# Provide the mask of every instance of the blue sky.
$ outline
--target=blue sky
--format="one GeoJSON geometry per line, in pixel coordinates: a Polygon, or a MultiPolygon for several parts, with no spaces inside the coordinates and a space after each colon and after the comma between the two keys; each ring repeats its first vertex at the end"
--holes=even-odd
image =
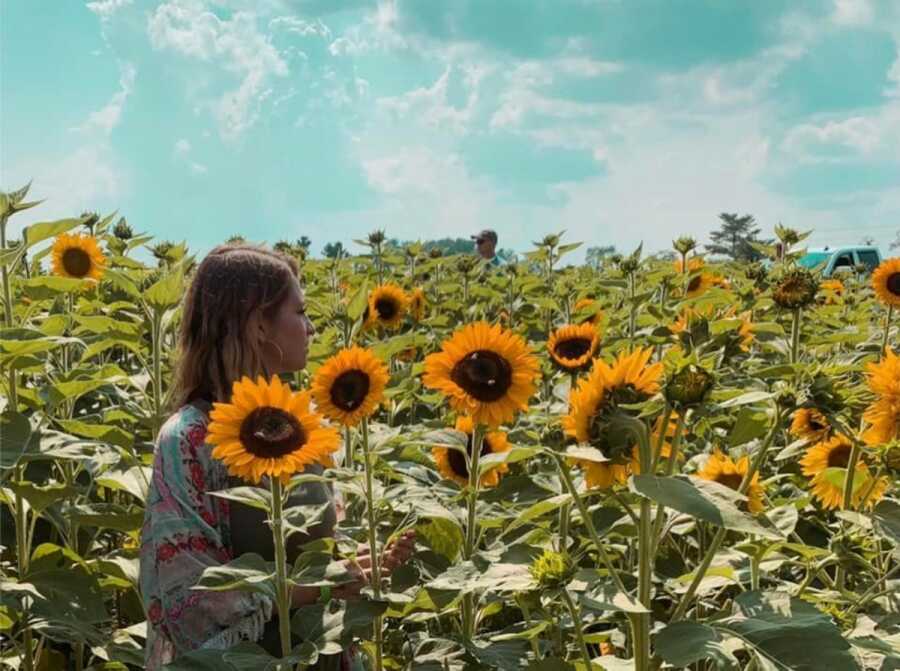
{"type": "Polygon", "coordinates": [[[3,0],[0,4],[0,188],[10,190],[33,178],[32,196],[48,199],[44,205],[13,220],[14,226],[94,210],[106,213],[118,208],[135,229],[204,250],[233,233],[268,243],[308,235],[317,254],[329,240],[351,241],[378,227],[401,240],[466,235],[486,226],[498,230],[502,246],[522,250],[546,233],[566,229],[569,240],[660,250],[681,233],[706,240],[721,211],[752,213],[767,234],[777,222],[815,231],[812,244],[856,243],[871,235],[885,250],[900,228],[900,3],[892,0],[532,0],[378,0],[93,0],[3,0]]]}

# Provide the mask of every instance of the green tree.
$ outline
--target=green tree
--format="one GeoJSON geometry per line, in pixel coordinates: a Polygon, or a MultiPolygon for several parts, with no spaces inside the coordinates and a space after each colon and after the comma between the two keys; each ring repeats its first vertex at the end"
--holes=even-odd
{"type": "Polygon", "coordinates": [[[754,247],[754,243],[761,244],[771,244],[772,240],[762,240],[758,237],[761,231],[756,225],[756,221],[754,217],[748,214],[740,216],[736,213],[722,213],[718,216],[722,223],[719,229],[710,233],[711,243],[704,245],[709,253],[730,256],[733,260],[754,261],[762,258],[763,254],[754,247]]]}
{"type": "Polygon", "coordinates": [[[344,249],[343,244],[339,241],[331,243],[327,243],[323,249],[323,253],[326,258],[335,259],[340,259],[348,256],[348,252],[344,249]]]}
{"type": "Polygon", "coordinates": [[[604,246],[592,246],[587,248],[586,253],[586,263],[593,268],[598,270],[601,266],[604,260],[616,253],[616,249],[614,245],[608,245],[604,246]]]}

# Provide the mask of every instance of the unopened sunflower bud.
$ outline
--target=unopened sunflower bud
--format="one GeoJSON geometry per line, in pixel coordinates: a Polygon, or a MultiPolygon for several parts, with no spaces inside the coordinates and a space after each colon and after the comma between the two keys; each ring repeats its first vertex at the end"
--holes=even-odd
{"type": "Polygon", "coordinates": [[[664,394],[667,401],[673,406],[682,408],[691,407],[701,404],[708,396],[715,383],[713,375],[703,368],[694,364],[689,364],[683,367],[670,378],[665,387],[664,394]]]}
{"type": "Polygon", "coordinates": [[[127,222],[125,218],[121,217],[113,229],[113,233],[116,238],[123,241],[127,241],[133,237],[133,230],[127,222]]]}
{"type": "Polygon", "coordinates": [[[695,249],[697,244],[696,240],[694,238],[687,236],[683,236],[673,241],[673,248],[682,255],[686,255],[695,249]]]}
{"type": "Polygon", "coordinates": [[[378,245],[382,244],[385,240],[385,234],[383,230],[376,230],[368,235],[368,242],[373,245],[378,245]]]}
{"type": "Polygon", "coordinates": [[[532,563],[529,570],[533,578],[541,588],[556,589],[563,587],[570,582],[575,572],[574,567],[567,555],[548,549],[532,563]]]}
{"type": "Polygon", "coordinates": [[[430,249],[428,253],[430,258],[435,259],[442,257],[443,253],[441,249],[435,247],[430,249]]]}

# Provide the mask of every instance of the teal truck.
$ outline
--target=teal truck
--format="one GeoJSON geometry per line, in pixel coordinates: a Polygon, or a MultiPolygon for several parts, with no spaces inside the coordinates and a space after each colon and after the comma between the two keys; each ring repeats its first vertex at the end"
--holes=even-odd
{"type": "Polygon", "coordinates": [[[822,266],[822,277],[827,277],[846,272],[852,272],[858,267],[864,267],[868,273],[875,269],[881,262],[881,256],[877,247],[869,246],[847,246],[831,248],[827,246],[823,248],[808,249],[806,254],[798,260],[798,264],[810,269],[822,266]]]}

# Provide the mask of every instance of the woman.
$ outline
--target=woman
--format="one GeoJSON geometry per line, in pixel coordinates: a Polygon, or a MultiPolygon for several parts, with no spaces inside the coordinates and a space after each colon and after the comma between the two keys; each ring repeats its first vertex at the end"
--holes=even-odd
{"type": "MultiPolygon", "coordinates": [[[[232,382],[245,375],[253,378],[297,371],[305,367],[309,343],[315,331],[307,315],[295,260],[285,255],[249,245],[225,245],[214,248],[198,267],[184,301],[175,379],[170,398],[175,409],[158,434],[142,536],[140,584],[149,624],[144,666],[154,670],[183,654],[199,648],[226,648],[243,641],[255,641],[279,657],[277,612],[271,599],[261,594],[235,591],[217,592],[191,590],[205,569],[226,563],[251,548],[271,561],[273,554],[271,536],[262,512],[208,493],[239,484],[229,477],[224,465],[211,457],[211,447],[204,442],[212,403],[229,400],[232,382]]],[[[303,541],[334,534],[336,511],[331,489],[320,483],[307,483],[296,489],[288,504],[328,503],[322,522],[303,541]]],[[[359,562],[347,561],[355,582],[333,589],[333,598],[354,598],[367,583],[370,558],[361,554],[359,562]]],[[[409,558],[413,547],[413,535],[409,533],[387,548],[381,562],[385,574],[409,558]]],[[[319,588],[296,587],[292,595],[293,607],[314,603],[321,597],[319,588]]],[[[338,659],[325,659],[319,668],[351,669],[351,655],[347,652],[338,659]]]]}

